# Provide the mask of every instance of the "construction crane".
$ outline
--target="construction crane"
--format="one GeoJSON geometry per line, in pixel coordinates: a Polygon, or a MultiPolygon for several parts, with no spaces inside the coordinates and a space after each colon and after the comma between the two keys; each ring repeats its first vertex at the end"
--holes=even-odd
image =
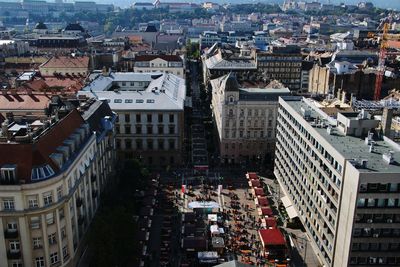
{"type": "Polygon", "coordinates": [[[380,48],[378,66],[378,71],[376,77],[375,85],[374,100],[380,100],[382,84],[385,69],[385,65],[387,50],[387,40],[389,27],[390,23],[384,23],[383,27],[382,38],[380,48]]]}

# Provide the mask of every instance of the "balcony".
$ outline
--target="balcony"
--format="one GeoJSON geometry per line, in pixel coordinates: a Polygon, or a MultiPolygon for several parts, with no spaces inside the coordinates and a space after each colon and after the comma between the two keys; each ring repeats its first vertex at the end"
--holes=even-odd
{"type": "Polygon", "coordinates": [[[19,251],[13,251],[9,250],[7,253],[7,258],[12,260],[15,259],[20,259],[21,257],[21,251],[17,250],[19,251]]]}
{"type": "Polygon", "coordinates": [[[98,194],[97,190],[93,190],[92,193],[92,198],[96,198],[98,194]]]}
{"type": "Polygon", "coordinates": [[[18,231],[16,230],[5,230],[4,233],[4,237],[7,239],[14,239],[18,237],[18,231]]]}
{"type": "Polygon", "coordinates": [[[81,207],[83,205],[83,201],[82,198],[78,197],[77,199],[76,197],[76,205],[77,207],[81,207]]]}
{"type": "Polygon", "coordinates": [[[91,182],[93,183],[97,181],[97,177],[94,173],[91,177],[91,182]]]}
{"type": "Polygon", "coordinates": [[[85,220],[84,215],[83,217],[82,215],[78,217],[78,224],[81,225],[85,222],[85,220]]]}

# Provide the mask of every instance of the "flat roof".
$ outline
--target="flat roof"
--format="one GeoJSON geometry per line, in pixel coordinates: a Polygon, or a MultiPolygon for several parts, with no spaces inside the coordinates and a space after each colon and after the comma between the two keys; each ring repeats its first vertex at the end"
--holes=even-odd
{"type": "MultiPolygon", "coordinates": [[[[391,141],[385,140],[375,140],[374,150],[371,154],[369,151],[369,146],[365,144],[365,139],[348,135],[345,135],[337,130],[334,130],[334,134],[329,135],[326,128],[313,127],[314,130],[324,139],[331,144],[332,147],[345,158],[349,160],[356,159],[364,159],[368,160],[366,168],[358,168],[359,172],[372,172],[395,173],[400,173],[400,146],[391,141]],[[393,151],[394,163],[390,164],[387,163],[383,160],[382,155],[390,151],[393,151]]],[[[312,108],[299,97],[284,98],[285,102],[299,114],[301,115],[301,108],[305,108],[311,111],[311,117],[321,117],[321,114],[312,108]]],[[[331,116],[331,120],[335,120],[331,116]]]]}

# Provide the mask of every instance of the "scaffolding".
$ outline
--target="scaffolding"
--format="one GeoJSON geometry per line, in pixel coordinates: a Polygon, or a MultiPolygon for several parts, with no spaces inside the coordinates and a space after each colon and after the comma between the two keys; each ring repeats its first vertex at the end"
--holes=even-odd
{"type": "Polygon", "coordinates": [[[400,109],[400,101],[396,99],[392,98],[377,101],[363,100],[353,100],[351,104],[352,108],[356,110],[363,110],[361,109],[368,110],[381,110],[385,108],[394,109],[400,109]]]}

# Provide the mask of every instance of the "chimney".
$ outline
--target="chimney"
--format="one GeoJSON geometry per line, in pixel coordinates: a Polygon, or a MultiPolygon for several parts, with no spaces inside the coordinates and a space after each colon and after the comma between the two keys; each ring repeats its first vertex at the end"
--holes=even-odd
{"type": "Polygon", "coordinates": [[[341,97],[341,103],[344,104],[345,104],[346,100],[346,92],[343,91],[341,97]]]}
{"type": "Polygon", "coordinates": [[[389,137],[391,136],[391,128],[393,113],[393,109],[388,109],[390,108],[385,107],[383,111],[381,123],[383,132],[383,135],[389,137]]]}
{"type": "Polygon", "coordinates": [[[1,133],[2,137],[6,137],[8,140],[9,136],[9,132],[8,130],[9,122],[7,118],[2,124],[1,127],[2,132],[1,133]]]}
{"type": "Polygon", "coordinates": [[[340,100],[341,100],[342,93],[342,89],[338,89],[337,94],[337,99],[340,100]]]}

